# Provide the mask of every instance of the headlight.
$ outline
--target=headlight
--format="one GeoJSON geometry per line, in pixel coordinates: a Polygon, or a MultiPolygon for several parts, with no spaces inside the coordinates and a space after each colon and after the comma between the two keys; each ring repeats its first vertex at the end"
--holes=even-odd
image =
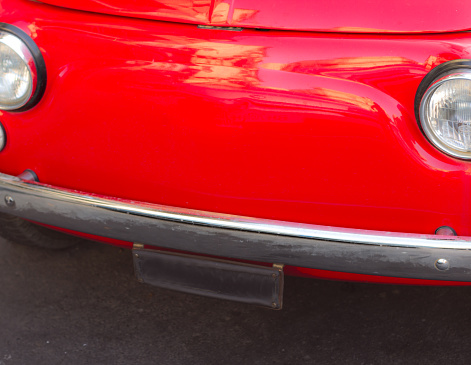
{"type": "Polygon", "coordinates": [[[421,99],[419,113],[420,121],[423,131],[432,144],[439,149],[446,153],[458,158],[471,159],[471,69],[455,69],[443,74],[434,80],[426,90],[421,99]]]}
{"type": "Polygon", "coordinates": [[[16,27],[4,24],[0,24],[0,110],[7,110],[26,109],[37,103],[44,92],[46,79],[44,61],[38,48],[32,40],[26,34],[16,27]]]}

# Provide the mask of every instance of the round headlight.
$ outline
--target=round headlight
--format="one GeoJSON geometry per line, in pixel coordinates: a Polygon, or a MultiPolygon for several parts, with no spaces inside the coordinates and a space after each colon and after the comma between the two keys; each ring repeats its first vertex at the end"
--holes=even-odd
{"type": "Polygon", "coordinates": [[[419,113],[421,126],[428,139],[439,149],[446,153],[459,158],[471,159],[471,69],[452,70],[452,72],[433,81],[424,94],[421,101],[419,113]]]}
{"type": "Polygon", "coordinates": [[[0,110],[6,110],[27,109],[37,103],[44,92],[46,80],[44,60],[39,49],[31,38],[21,30],[8,24],[0,23],[0,110]]]}

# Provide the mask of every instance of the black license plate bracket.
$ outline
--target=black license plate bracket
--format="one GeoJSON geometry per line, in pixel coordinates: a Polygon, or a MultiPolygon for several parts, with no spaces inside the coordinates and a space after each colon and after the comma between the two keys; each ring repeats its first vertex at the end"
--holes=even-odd
{"type": "Polygon", "coordinates": [[[282,304],[284,276],[282,266],[274,267],[248,264],[224,260],[215,259],[193,255],[182,254],[143,248],[139,245],[135,245],[133,249],[134,264],[136,275],[139,281],[163,288],[210,297],[229,300],[258,305],[274,309],[281,309],[282,304]]]}

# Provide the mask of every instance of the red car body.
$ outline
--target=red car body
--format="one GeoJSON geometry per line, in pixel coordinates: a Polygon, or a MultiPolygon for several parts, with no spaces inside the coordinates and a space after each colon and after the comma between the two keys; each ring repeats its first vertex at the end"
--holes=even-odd
{"type": "MultiPolygon", "coordinates": [[[[456,0],[445,3],[437,1],[355,2],[320,3],[312,1],[182,0],[99,1],[71,0],[3,0],[0,9],[0,21],[23,30],[39,48],[46,64],[47,86],[39,103],[27,111],[1,111],[0,118],[7,136],[7,145],[0,155],[0,172],[15,177],[28,168],[36,173],[41,184],[123,202],[172,207],[184,212],[207,212],[326,227],[404,234],[431,239],[438,227],[453,227],[459,238],[447,237],[466,255],[471,234],[471,163],[442,153],[429,142],[419,127],[414,103],[419,85],[433,69],[449,62],[471,59],[471,4],[456,0]]],[[[356,269],[317,264],[303,266],[286,262],[285,272],[306,276],[378,282],[422,284],[466,284],[466,276],[449,276],[455,266],[443,273],[432,266],[441,256],[431,256],[430,264],[436,275],[417,275],[414,260],[409,255],[403,268],[398,271],[367,269],[360,259],[356,269]]],[[[65,225],[58,228],[131,248],[133,240],[117,235],[65,225]]],[[[195,250],[184,251],[243,260],[274,263],[268,258],[195,250]]],[[[164,245],[157,237],[155,246],[181,250],[180,246],[164,245]]],[[[457,271],[463,273],[469,265],[461,262],[457,271]]],[[[51,220],[32,219],[51,226],[51,220]]],[[[363,256],[375,260],[370,252],[363,256]]]]}

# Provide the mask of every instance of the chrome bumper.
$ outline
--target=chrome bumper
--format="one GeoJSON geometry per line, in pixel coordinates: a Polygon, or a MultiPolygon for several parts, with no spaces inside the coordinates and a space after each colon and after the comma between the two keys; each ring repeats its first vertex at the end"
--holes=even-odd
{"type": "Polygon", "coordinates": [[[344,272],[410,278],[461,281],[471,281],[471,237],[437,236],[361,230],[330,227],[253,218],[171,207],[99,196],[51,186],[0,173],[0,211],[45,224],[95,235],[160,247],[216,256],[344,272]]]}

